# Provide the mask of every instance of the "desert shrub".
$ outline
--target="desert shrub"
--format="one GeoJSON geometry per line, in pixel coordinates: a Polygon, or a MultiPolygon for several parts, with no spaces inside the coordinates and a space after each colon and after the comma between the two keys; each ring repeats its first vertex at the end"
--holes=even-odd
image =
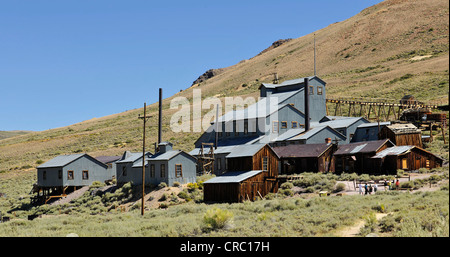
{"type": "Polygon", "coordinates": [[[180,182],[174,182],[173,185],[175,187],[179,187],[181,185],[180,182]]]}
{"type": "Polygon", "coordinates": [[[404,170],[400,169],[398,169],[397,172],[397,176],[399,176],[399,177],[404,175],[404,170]]]}
{"type": "Polygon", "coordinates": [[[213,208],[215,209],[211,209],[207,210],[203,217],[203,221],[204,229],[205,231],[223,229],[224,227],[232,222],[233,214],[233,213],[227,210],[223,210],[219,208],[213,208]]]}
{"type": "Polygon", "coordinates": [[[338,183],[336,186],[335,192],[340,192],[345,190],[346,186],[346,185],[342,183],[338,183]]]}
{"type": "Polygon", "coordinates": [[[285,189],[281,189],[277,192],[280,194],[286,196],[293,196],[294,194],[292,190],[287,188],[285,189]]]}
{"type": "Polygon", "coordinates": [[[163,182],[161,182],[158,186],[157,188],[160,189],[167,187],[167,183],[163,182]]]}
{"type": "Polygon", "coordinates": [[[168,199],[168,198],[167,194],[164,193],[160,198],[158,201],[164,201],[168,199]]]}
{"type": "Polygon", "coordinates": [[[190,199],[189,195],[186,191],[182,191],[178,193],[178,197],[186,200],[189,199],[190,199]]]}
{"type": "Polygon", "coordinates": [[[91,185],[90,184],[90,188],[97,188],[105,186],[103,185],[105,184],[99,181],[93,181],[91,185]]]}
{"type": "Polygon", "coordinates": [[[189,192],[192,192],[196,190],[197,189],[199,189],[199,185],[196,183],[188,183],[187,186],[189,192]]]}
{"type": "Polygon", "coordinates": [[[292,189],[294,185],[290,182],[286,182],[280,185],[282,186],[279,186],[283,189],[292,189]]]}
{"type": "Polygon", "coordinates": [[[347,173],[343,172],[337,180],[346,181],[352,181],[356,179],[358,179],[359,175],[358,177],[357,173],[347,173]]]}
{"type": "Polygon", "coordinates": [[[369,175],[367,174],[362,174],[359,176],[359,180],[362,181],[370,181],[371,179],[369,175]]]}

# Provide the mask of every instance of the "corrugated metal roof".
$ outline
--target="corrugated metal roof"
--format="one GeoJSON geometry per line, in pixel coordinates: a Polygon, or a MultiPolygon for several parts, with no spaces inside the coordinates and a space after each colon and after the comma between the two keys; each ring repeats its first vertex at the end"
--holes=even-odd
{"type": "Polygon", "coordinates": [[[407,145],[403,146],[397,146],[386,148],[385,150],[381,151],[371,158],[383,158],[389,155],[400,155],[405,153],[409,151],[416,146],[412,146],[407,145]]]}
{"type": "MultiPolygon", "coordinates": [[[[370,141],[354,143],[347,144],[339,146],[339,149],[333,154],[336,155],[344,155],[348,154],[365,153],[376,152],[379,148],[385,144],[385,143],[390,142],[388,139],[383,139],[385,140],[370,141]]],[[[389,144],[393,146],[392,142],[389,144]]]]}
{"type": "Polygon", "coordinates": [[[251,145],[238,145],[234,148],[232,150],[228,156],[226,158],[248,157],[255,155],[259,150],[263,148],[266,144],[253,144],[251,145]]]}
{"type": "Polygon", "coordinates": [[[160,153],[158,153],[154,155],[150,158],[149,159],[150,161],[155,160],[169,160],[174,157],[180,153],[181,153],[181,150],[171,150],[164,153],[158,154],[160,153]]]}
{"type": "Polygon", "coordinates": [[[290,129],[279,136],[272,141],[283,141],[291,138],[298,135],[299,134],[304,132],[306,130],[303,128],[298,128],[294,129],[290,129]]]}
{"type": "Polygon", "coordinates": [[[120,159],[122,157],[120,156],[99,156],[94,158],[101,162],[106,164],[107,163],[115,162],[116,161],[120,159]]]}
{"type": "Polygon", "coordinates": [[[261,170],[254,170],[250,171],[239,171],[227,172],[224,174],[211,179],[204,182],[203,184],[207,184],[226,183],[238,183],[243,181],[254,176],[264,171],[261,170]]]}
{"type": "MultiPolygon", "coordinates": [[[[360,120],[362,120],[366,121],[367,120],[362,117],[349,117],[345,118],[328,121],[318,123],[323,126],[329,126],[332,128],[337,128],[348,127],[360,120]]],[[[312,123],[311,126],[313,125],[312,123]]]]}
{"type": "Polygon", "coordinates": [[[314,157],[318,157],[323,153],[329,148],[333,145],[332,144],[328,144],[322,143],[324,144],[302,144],[290,145],[278,147],[273,147],[273,149],[277,154],[280,158],[297,158],[314,157]]]}
{"type": "Polygon", "coordinates": [[[388,128],[396,134],[400,134],[417,133],[422,133],[420,132],[422,131],[412,124],[394,124],[386,127],[388,128]]]}
{"type": "MultiPolygon", "coordinates": [[[[142,152],[138,152],[134,153],[127,151],[124,155],[123,159],[116,162],[119,163],[134,162],[138,159],[142,157],[142,152]]],[[[146,151],[146,155],[149,156],[152,154],[146,151]]]]}
{"type": "MultiPolygon", "coordinates": [[[[365,123],[358,126],[358,128],[374,127],[377,127],[378,126],[378,122],[374,122],[370,123],[365,123]]],[[[391,124],[391,122],[387,121],[389,122],[380,122],[380,126],[386,126],[391,124]]]]}
{"type": "MultiPolygon", "coordinates": [[[[214,154],[219,154],[230,153],[235,146],[236,148],[236,145],[232,145],[230,146],[220,146],[216,148],[218,149],[214,149],[214,154]]],[[[196,148],[189,152],[189,154],[194,156],[198,156],[200,153],[201,148],[196,148]]],[[[209,148],[204,148],[204,153],[206,154],[209,150],[209,148]]]]}
{"type": "Polygon", "coordinates": [[[304,83],[304,79],[307,78],[310,80],[317,76],[308,76],[310,77],[306,77],[295,79],[283,81],[282,83],[276,84],[266,83],[262,83],[263,86],[267,88],[277,88],[291,85],[300,84],[304,83]]]}
{"type": "Polygon", "coordinates": [[[43,168],[58,167],[62,167],[72,162],[85,155],[85,153],[80,153],[82,154],[61,155],[54,158],[44,163],[37,167],[38,168],[43,168]]]}

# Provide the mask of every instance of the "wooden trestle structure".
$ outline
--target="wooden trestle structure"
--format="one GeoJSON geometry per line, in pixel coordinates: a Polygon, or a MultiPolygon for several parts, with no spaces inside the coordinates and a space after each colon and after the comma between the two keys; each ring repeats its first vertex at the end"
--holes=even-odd
{"type": "Polygon", "coordinates": [[[436,109],[439,107],[436,105],[427,105],[417,102],[405,104],[399,103],[392,103],[393,100],[383,99],[370,99],[370,100],[359,98],[339,98],[337,99],[326,99],[327,106],[326,104],[327,115],[344,116],[364,117],[369,120],[373,120],[386,121],[392,120],[391,117],[395,120],[399,120],[404,110],[411,109],[427,108],[432,109],[436,109]],[[329,108],[329,104],[335,104],[334,114],[330,114],[329,108]],[[344,113],[344,110],[347,106],[346,113],[344,113]]]}
{"type": "Polygon", "coordinates": [[[200,168],[199,175],[209,174],[213,174],[214,172],[214,144],[212,143],[202,143],[199,154],[198,159],[198,164],[200,168]]]}

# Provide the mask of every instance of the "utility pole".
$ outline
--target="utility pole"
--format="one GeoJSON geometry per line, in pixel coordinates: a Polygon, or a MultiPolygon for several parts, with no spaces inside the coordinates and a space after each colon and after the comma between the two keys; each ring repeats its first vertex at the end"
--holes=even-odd
{"type": "Polygon", "coordinates": [[[145,190],[145,133],[146,121],[153,116],[146,116],[146,104],[144,101],[144,116],[141,117],[140,114],[138,118],[143,120],[143,146],[142,165],[142,195],[141,212],[142,217],[144,214],[144,210],[145,202],[144,204],[145,190]]]}

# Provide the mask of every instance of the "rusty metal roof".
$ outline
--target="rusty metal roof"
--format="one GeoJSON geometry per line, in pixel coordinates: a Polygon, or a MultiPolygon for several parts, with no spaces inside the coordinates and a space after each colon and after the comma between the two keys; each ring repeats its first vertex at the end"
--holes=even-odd
{"type": "Polygon", "coordinates": [[[331,144],[321,143],[323,144],[299,144],[276,147],[273,147],[273,149],[277,154],[280,158],[292,158],[319,157],[327,150],[333,145],[331,144]]]}
{"type": "Polygon", "coordinates": [[[386,143],[390,146],[394,146],[394,144],[388,139],[383,139],[385,140],[369,141],[348,144],[339,146],[338,150],[333,154],[336,155],[352,155],[360,153],[371,153],[375,152],[382,147],[386,143]]]}

